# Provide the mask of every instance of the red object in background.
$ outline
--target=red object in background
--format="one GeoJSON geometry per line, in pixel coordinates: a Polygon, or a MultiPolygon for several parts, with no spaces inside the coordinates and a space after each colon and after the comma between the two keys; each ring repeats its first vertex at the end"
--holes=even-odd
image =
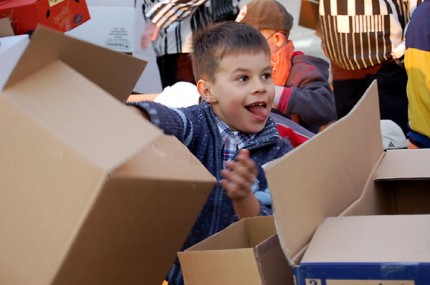
{"type": "Polygon", "coordinates": [[[80,25],[91,18],[85,0],[0,0],[0,18],[9,17],[15,35],[30,33],[36,29],[38,24],[63,32],[68,31],[80,25]]]}
{"type": "Polygon", "coordinates": [[[282,138],[288,138],[294,148],[300,145],[308,140],[314,136],[315,134],[306,129],[294,121],[283,116],[273,111],[272,110],[271,116],[275,122],[279,133],[282,138]]]}

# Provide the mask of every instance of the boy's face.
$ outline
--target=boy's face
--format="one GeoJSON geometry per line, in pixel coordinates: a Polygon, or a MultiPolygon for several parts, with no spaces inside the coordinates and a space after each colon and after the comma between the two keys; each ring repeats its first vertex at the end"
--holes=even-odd
{"type": "Polygon", "coordinates": [[[247,133],[256,133],[263,129],[270,114],[275,94],[273,81],[271,76],[272,70],[269,56],[262,52],[254,54],[244,53],[227,56],[222,59],[218,70],[215,75],[215,82],[203,81],[199,81],[198,85],[199,91],[203,98],[212,106],[214,113],[224,121],[232,130],[236,130],[247,133]]]}

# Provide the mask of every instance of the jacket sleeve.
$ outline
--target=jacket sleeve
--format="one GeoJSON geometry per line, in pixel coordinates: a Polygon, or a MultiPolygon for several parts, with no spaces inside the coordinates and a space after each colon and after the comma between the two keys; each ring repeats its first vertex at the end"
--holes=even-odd
{"type": "MultiPolygon", "coordinates": [[[[328,63],[322,60],[317,64],[319,65],[304,61],[293,63],[290,74],[288,78],[286,86],[283,90],[276,107],[280,112],[288,117],[295,114],[299,116],[301,124],[305,126],[317,126],[317,128],[335,120],[336,115],[334,95],[328,80],[328,63]]],[[[316,131],[312,129],[310,131],[316,131]]]]}
{"type": "Polygon", "coordinates": [[[182,20],[190,16],[195,10],[199,6],[205,3],[208,0],[168,0],[166,1],[161,1],[152,7],[146,14],[146,18],[150,19],[154,24],[156,26],[162,29],[166,28],[174,22],[182,20]]]}
{"type": "Polygon", "coordinates": [[[174,136],[185,145],[188,146],[192,141],[192,136],[195,132],[193,130],[194,128],[192,122],[186,114],[180,109],[175,108],[171,108],[159,103],[150,101],[145,101],[141,102],[130,102],[126,104],[135,106],[141,110],[145,111],[149,116],[151,122],[162,130],[165,134],[174,136]]]}

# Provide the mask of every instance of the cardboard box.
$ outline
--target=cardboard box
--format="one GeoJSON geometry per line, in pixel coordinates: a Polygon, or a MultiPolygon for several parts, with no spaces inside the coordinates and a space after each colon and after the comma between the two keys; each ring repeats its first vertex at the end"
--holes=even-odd
{"type": "Polygon", "coordinates": [[[91,1],[87,1],[91,19],[79,27],[66,33],[73,37],[90,42],[94,44],[120,52],[131,53],[134,49],[136,37],[135,26],[135,0],[121,0],[99,1],[89,0],[91,1]]]}
{"type": "Polygon", "coordinates": [[[27,46],[29,42],[29,35],[18,35],[14,36],[4,37],[0,38],[0,60],[1,64],[0,75],[0,90],[2,89],[8,78],[22,54],[27,46]]]}
{"type": "MultiPolygon", "coordinates": [[[[430,234],[428,218],[413,214],[430,214],[430,150],[383,150],[379,113],[377,86],[376,80],[350,113],[283,157],[264,166],[272,196],[276,232],[284,255],[289,265],[283,269],[272,267],[274,276],[293,270],[295,276],[281,282],[263,278],[262,271],[243,267],[247,265],[258,263],[260,268],[278,263],[264,260],[255,261],[257,255],[251,253],[252,245],[231,245],[232,239],[239,238],[246,240],[247,234],[245,230],[232,230],[236,227],[243,227],[245,221],[241,221],[216,235],[183,252],[178,253],[187,285],[202,284],[249,284],[344,285],[427,285],[430,278],[430,250],[426,250],[429,246],[430,234]],[[374,216],[358,218],[359,224],[345,227],[350,234],[353,227],[357,236],[341,252],[351,258],[347,264],[340,262],[329,264],[335,273],[331,275],[323,269],[331,268],[326,263],[330,261],[324,250],[317,262],[303,263],[303,254],[313,254],[313,248],[308,247],[310,242],[318,242],[319,236],[313,236],[318,227],[329,217],[337,217],[342,226],[345,216],[374,216]],[[396,253],[399,249],[393,244],[403,244],[403,253],[422,251],[419,261],[427,264],[422,265],[403,255],[398,259],[382,264],[373,264],[372,260],[362,261],[352,254],[360,237],[358,231],[369,227],[380,230],[376,233],[384,238],[374,238],[372,245],[387,254],[396,253]],[[389,227],[394,224],[408,234],[406,243],[403,235],[389,235],[389,227]],[[381,270],[362,270],[373,266],[381,270]],[[385,216],[390,216],[387,225],[385,216]],[[251,252],[245,257],[244,251],[251,252]],[[415,232],[421,236],[415,238],[415,232]],[[325,280],[329,276],[336,278],[325,280]],[[390,245],[385,239],[390,239],[390,245]]],[[[341,239],[343,228],[331,227],[322,231],[341,239]]],[[[332,251],[340,251],[334,238],[329,244],[332,251]]],[[[257,246],[264,246],[267,241],[263,237],[257,246]]],[[[265,238],[274,233],[273,229],[265,238]]],[[[268,226],[263,223],[257,227],[268,226]]]]}
{"type": "MultiPolygon", "coordinates": [[[[360,101],[348,115],[330,126],[303,145],[281,158],[266,165],[265,169],[272,195],[274,214],[276,221],[278,235],[285,255],[296,272],[300,271],[302,257],[317,227],[328,217],[360,215],[425,214],[430,213],[430,169],[428,165],[430,158],[430,150],[383,150],[379,119],[377,84],[375,80],[360,101]]],[[[303,275],[297,276],[297,284],[321,284],[319,283],[308,283],[311,277],[303,275]]],[[[387,280],[391,277],[382,275],[376,276],[368,276],[370,280],[387,280]]],[[[430,251],[426,251],[426,260],[430,263],[430,251]]],[[[406,245],[411,251],[416,246],[412,243],[406,245]]],[[[410,276],[404,275],[404,280],[410,280],[410,276]]],[[[417,277],[415,285],[421,284],[417,277]]],[[[390,251],[395,251],[395,248],[385,248],[390,251]]],[[[375,284],[386,284],[385,281],[375,284]]],[[[385,247],[384,243],[377,246],[385,247]]]]}
{"type": "Polygon", "coordinates": [[[319,226],[310,243],[299,266],[295,272],[297,285],[318,284],[346,285],[351,284],[379,285],[383,284],[396,285],[406,285],[429,284],[430,270],[429,258],[430,254],[430,215],[378,215],[374,216],[355,216],[328,218],[319,226]]]}
{"type": "Polygon", "coordinates": [[[0,3],[0,18],[8,17],[10,19],[12,27],[16,35],[33,32],[39,24],[63,32],[68,31],[82,24],[90,18],[85,0],[75,1],[77,0],[2,0],[0,3]]]}
{"type": "Polygon", "coordinates": [[[215,183],[215,179],[187,149],[174,138],[163,134],[160,130],[128,108],[124,103],[146,64],[135,58],[68,37],[58,32],[41,28],[35,31],[29,45],[16,66],[0,95],[0,170],[2,174],[0,181],[0,284],[161,284],[215,183]]]}
{"type": "Polygon", "coordinates": [[[255,217],[243,219],[231,225],[224,230],[213,236],[197,244],[183,252],[178,253],[186,285],[201,284],[209,285],[232,284],[245,284],[249,285],[258,284],[286,284],[285,282],[292,279],[292,272],[282,251],[276,231],[274,221],[272,216],[267,216],[263,217],[255,217]]]}

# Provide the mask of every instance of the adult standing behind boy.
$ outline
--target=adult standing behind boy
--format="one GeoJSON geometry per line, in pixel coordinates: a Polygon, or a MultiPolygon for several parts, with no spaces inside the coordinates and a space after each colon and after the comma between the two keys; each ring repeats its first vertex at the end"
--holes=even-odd
{"type": "Polygon", "coordinates": [[[141,45],[144,49],[152,43],[157,57],[157,63],[163,88],[170,86],[180,81],[195,83],[191,63],[189,56],[191,49],[191,39],[193,31],[203,28],[210,23],[228,20],[234,20],[239,10],[239,4],[240,0],[171,0],[166,1],[156,0],[144,0],[143,9],[143,13],[146,20],[145,29],[141,38],[141,45]]]}
{"type": "MultiPolygon", "coordinates": [[[[150,120],[167,134],[176,136],[206,167],[218,181],[200,214],[182,249],[185,249],[206,238],[222,230],[243,217],[272,214],[269,191],[262,165],[289,152],[293,148],[288,140],[282,139],[270,114],[275,95],[270,58],[270,49],[263,35],[249,25],[228,21],[211,25],[193,35],[193,49],[192,58],[193,68],[197,83],[197,89],[203,100],[200,104],[184,108],[170,108],[156,102],[129,102],[133,109],[150,120]]],[[[183,284],[182,273],[177,259],[167,278],[169,285],[183,284]]]]}
{"type": "Polygon", "coordinates": [[[407,148],[430,148],[430,1],[426,0],[420,5],[416,9],[413,14],[406,33],[406,44],[405,65],[408,76],[407,91],[409,102],[408,114],[410,130],[407,135],[409,143],[407,148]]]}
{"type": "Polygon", "coordinates": [[[420,0],[374,0],[370,1],[354,0],[350,1],[340,0],[319,0],[319,15],[323,51],[330,60],[337,113],[338,118],[345,116],[357,103],[373,80],[377,79],[378,87],[381,119],[390,119],[399,125],[405,134],[408,129],[407,124],[408,120],[407,115],[408,102],[406,93],[407,75],[402,62],[405,53],[404,32],[409,21],[410,15],[420,0]]]}
{"type": "Polygon", "coordinates": [[[242,8],[236,20],[250,25],[259,30],[265,37],[271,49],[271,59],[274,83],[278,86],[274,107],[284,115],[300,124],[312,132],[317,133],[324,126],[336,119],[336,113],[333,93],[329,83],[329,64],[323,59],[305,54],[294,50],[293,41],[288,38],[293,25],[293,18],[283,5],[275,0],[253,0],[242,8]]]}

